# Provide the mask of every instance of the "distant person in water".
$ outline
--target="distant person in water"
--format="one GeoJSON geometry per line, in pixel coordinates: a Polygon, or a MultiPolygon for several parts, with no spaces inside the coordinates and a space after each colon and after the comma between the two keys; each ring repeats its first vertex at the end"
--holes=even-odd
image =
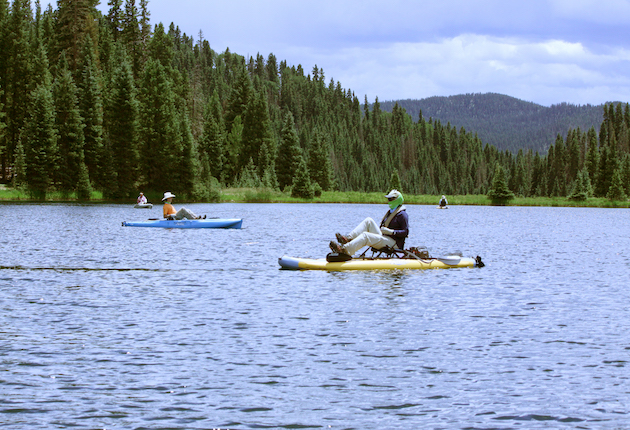
{"type": "Polygon", "coordinates": [[[439,206],[442,207],[446,207],[448,204],[447,200],[445,196],[446,195],[442,195],[441,199],[439,203],[439,206]]]}
{"type": "Polygon", "coordinates": [[[147,199],[141,191],[137,199],[137,204],[145,204],[147,203],[147,199]]]}
{"type": "Polygon", "coordinates": [[[368,217],[364,220],[351,232],[345,236],[337,233],[336,237],[339,243],[331,240],[330,247],[333,252],[341,254],[354,255],[357,251],[365,246],[370,246],[377,249],[382,249],[386,247],[393,248],[404,249],[405,240],[409,234],[408,221],[408,217],[405,206],[403,205],[404,199],[401,193],[394,189],[389,192],[386,196],[390,208],[383,218],[379,226],[373,219],[368,217]]]}
{"type": "Polygon", "coordinates": [[[207,216],[198,216],[191,211],[183,207],[177,211],[172,204],[172,200],[176,196],[169,191],[164,193],[162,201],[166,201],[163,207],[163,214],[165,219],[173,219],[180,220],[185,218],[190,220],[197,219],[205,219],[207,216]]]}

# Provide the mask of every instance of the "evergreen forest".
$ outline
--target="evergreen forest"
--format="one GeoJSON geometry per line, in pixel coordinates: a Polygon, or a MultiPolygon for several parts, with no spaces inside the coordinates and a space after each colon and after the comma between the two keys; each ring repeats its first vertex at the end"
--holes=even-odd
{"type": "Polygon", "coordinates": [[[482,141],[474,130],[422,115],[422,110],[412,116],[397,102],[387,112],[377,101],[360,100],[316,65],[305,70],[271,54],[246,57],[229,51],[215,52],[201,32],[193,37],[181,32],[176,24],[151,24],[148,0],[109,0],[106,16],[97,9],[98,0],[60,0],[43,11],[38,0],[0,0],[0,182],[28,191],[33,198],[44,199],[52,191],[87,200],[98,190],[105,199],[120,200],[134,198],[139,191],[161,193],[169,190],[182,197],[202,201],[214,200],[222,187],[252,187],[278,190],[308,199],[324,191],[387,191],[394,176],[404,192],[415,194],[488,194],[498,171],[512,193],[521,196],[559,196],[624,198],[630,191],[630,113],[628,104],[604,105],[600,128],[572,128],[559,133],[544,152],[525,147],[502,149],[482,141]]]}

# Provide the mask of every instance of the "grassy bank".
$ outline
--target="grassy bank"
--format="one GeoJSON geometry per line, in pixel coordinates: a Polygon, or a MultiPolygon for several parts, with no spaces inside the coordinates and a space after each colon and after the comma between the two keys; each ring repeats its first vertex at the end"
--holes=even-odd
{"type": "MultiPolygon", "coordinates": [[[[289,203],[311,202],[316,203],[374,203],[381,204],[385,203],[384,197],[385,193],[377,192],[366,193],[362,192],[341,192],[335,191],[325,192],[319,197],[309,200],[295,198],[278,191],[255,189],[230,188],[221,190],[221,202],[240,202],[289,203]]],[[[613,201],[603,198],[590,198],[584,202],[578,202],[572,201],[567,198],[556,197],[552,198],[546,197],[517,197],[507,205],[512,206],[536,206],[559,207],[589,207],[626,208],[630,207],[630,201],[613,201]]],[[[447,197],[450,206],[459,205],[473,205],[490,206],[491,202],[486,195],[454,195],[447,197]]],[[[409,204],[430,205],[438,205],[440,196],[432,195],[415,195],[405,194],[405,203],[409,204]]]]}
{"type": "MultiPolygon", "coordinates": [[[[335,191],[323,192],[321,196],[310,200],[291,197],[289,194],[267,189],[237,188],[226,188],[220,190],[219,202],[256,203],[346,203],[381,204],[385,203],[383,192],[343,192],[335,191]]],[[[613,201],[603,198],[590,198],[584,202],[575,202],[566,198],[556,197],[552,198],[546,197],[517,197],[507,205],[512,206],[580,207],[626,208],[630,207],[630,201],[613,201]]],[[[490,200],[484,195],[454,195],[447,196],[450,206],[463,205],[478,205],[487,206],[491,205],[490,200]]],[[[36,202],[39,200],[32,199],[26,192],[5,186],[0,186],[0,202],[36,202]]],[[[406,204],[431,205],[437,205],[440,196],[432,195],[413,195],[405,194],[405,200],[406,204]]],[[[51,193],[47,195],[46,202],[78,202],[74,194],[51,193]]],[[[93,192],[90,202],[95,203],[105,203],[101,192],[93,192]]],[[[160,204],[158,197],[152,200],[160,204]]],[[[130,199],[129,204],[136,203],[130,199]]]]}

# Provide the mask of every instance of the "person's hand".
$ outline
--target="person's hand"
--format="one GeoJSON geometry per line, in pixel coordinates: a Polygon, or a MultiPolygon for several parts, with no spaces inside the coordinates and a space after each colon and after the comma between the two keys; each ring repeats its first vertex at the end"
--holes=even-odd
{"type": "Polygon", "coordinates": [[[386,227],[381,227],[381,233],[384,235],[392,235],[394,232],[395,231],[391,229],[386,227]]]}

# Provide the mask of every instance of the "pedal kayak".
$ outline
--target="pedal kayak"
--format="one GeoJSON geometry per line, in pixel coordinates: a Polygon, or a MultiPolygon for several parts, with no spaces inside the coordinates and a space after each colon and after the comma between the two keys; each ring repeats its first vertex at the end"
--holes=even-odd
{"type": "Polygon", "coordinates": [[[206,219],[200,219],[190,220],[186,219],[178,220],[154,220],[122,222],[122,226],[135,227],[148,227],[171,228],[209,228],[240,229],[242,225],[242,219],[231,219],[210,218],[206,219]]]}
{"type": "Polygon", "coordinates": [[[421,269],[438,269],[472,267],[484,267],[480,257],[473,258],[469,257],[462,257],[458,255],[436,258],[419,259],[409,258],[353,258],[347,261],[328,262],[325,258],[319,259],[297,258],[286,256],[279,258],[280,269],[297,270],[322,270],[333,271],[356,270],[421,269]]]}

